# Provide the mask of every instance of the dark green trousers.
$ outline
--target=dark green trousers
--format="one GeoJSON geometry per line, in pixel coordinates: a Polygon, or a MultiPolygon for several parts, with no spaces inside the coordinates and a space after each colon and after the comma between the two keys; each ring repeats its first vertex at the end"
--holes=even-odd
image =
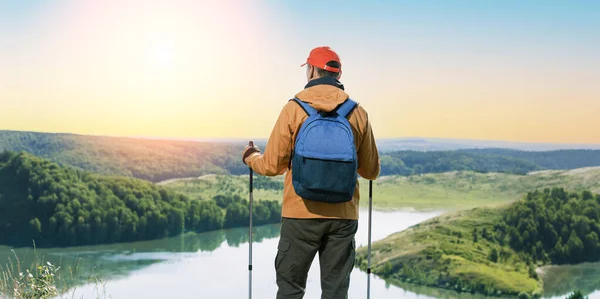
{"type": "Polygon", "coordinates": [[[282,218],[280,238],[277,255],[275,260],[276,280],[278,286],[277,299],[300,299],[304,297],[308,272],[316,254],[319,253],[321,280],[322,299],[347,299],[351,272],[354,268],[355,258],[355,236],[358,226],[358,220],[324,219],[298,219],[282,218]]]}

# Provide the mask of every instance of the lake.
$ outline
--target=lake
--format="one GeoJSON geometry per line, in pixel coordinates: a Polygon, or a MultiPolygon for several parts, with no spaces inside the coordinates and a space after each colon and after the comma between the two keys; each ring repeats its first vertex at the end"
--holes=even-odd
{"type": "MultiPolygon", "coordinates": [[[[61,298],[112,298],[116,299],[143,298],[210,298],[239,299],[248,297],[248,228],[240,228],[196,234],[190,233],[171,238],[141,242],[65,248],[39,249],[37,253],[45,259],[66,269],[70,267],[76,269],[68,283],[77,286],[61,298]],[[89,275],[103,277],[103,282],[89,283],[89,275]]],[[[267,225],[254,228],[253,258],[253,298],[274,298],[276,291],[274,261],[277,250],[279,225],[267,225]]],[[[549,298],[564,298],[564,294],[576,287],[590,293],[589,298],[600,298],[600,285],[596,285],[597,279],[584,279],[600,275],[600,263],[591,263],[580,266],[554,267],[545,270],[545,280],[562,282],[547,284],[545,292],[554,296],[549,298]]],[[[382,279],[371,276],[371,298],[487,298],[483,296],[461,294],[444,290],[407,284],[399,286],[391,285],[382,279]]],[[[399,211],[389,212],[373,211],[373,240],[380,239],[440,214],[442,212],[415,212],[399,211]]],[[[366,298],[367,274],[355,268],[351,276],[350,299],[366,298]]],[[[306,299],[320,298],[319,267],[318,257],[316,257],[308,276],[306,299]]],[[[361,219],[356,238],[357,246],[367,246],[367,210],[361,210],[361,219]]],[[[16,253],[24,263],[31,263],[32,249],[16,249],[16,253]]],[[[8,247],[0,247],[0,259],[5,262],[9,256],[15,257],[8,247]]]]}

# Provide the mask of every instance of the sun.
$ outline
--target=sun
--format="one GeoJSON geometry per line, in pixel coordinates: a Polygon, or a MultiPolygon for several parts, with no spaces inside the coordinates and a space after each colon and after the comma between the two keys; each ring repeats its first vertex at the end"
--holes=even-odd
{"type": "Polygon", "coordinates": [[[148,46],[147,51],[147,63],[154,67],[161,68],[168,68],[172,67],[174,62],[175,56],[175,49],[173,43],[166,41],[155,41],[148,46]]]}

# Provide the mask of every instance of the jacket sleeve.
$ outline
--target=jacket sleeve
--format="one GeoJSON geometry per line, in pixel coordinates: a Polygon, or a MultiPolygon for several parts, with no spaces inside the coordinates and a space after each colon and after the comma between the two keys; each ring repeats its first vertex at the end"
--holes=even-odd
{"type": "Polygon", "coordinates": [[[246,164],[254,171],[259,174],[267,176],[274,176],[283,174],[287,170],[289,161],[290,159],[292,143],[292,133],[290,127],[289,102],[282,110],[273,128],[267,143],[264,153],[254,153],[245,159],[246,164]]]}
{"type": "Polygon", "coordinates": [[[366,120],[366,129],[360,145],[358,149],[358,174],[364,178],[368,180],[375,180],[379,176],[380,170],[380,159],[371,124],[367,117],[365,112],[366,120]]]}

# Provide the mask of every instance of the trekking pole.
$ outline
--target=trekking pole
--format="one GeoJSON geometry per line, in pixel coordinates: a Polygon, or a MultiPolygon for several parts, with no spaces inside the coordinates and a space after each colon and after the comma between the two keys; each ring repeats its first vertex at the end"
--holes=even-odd
{"type": "MultiPolygon", "coordinates": [[[[249,273],[249,299],[253,298],[252,297],[252,221],[253,215],[252,211],[253,201],[253,170],[249,166],[249,172],[250,176],[249,183],[249,263],[248,267],[249,273]]],[[[250,140],[249,145],[250,147],[254,147],[253,142],[250,140]]]]}
{"type": "Polygon", "coordinates": [[[369,210],[368,231],[368,259],[367,276],[368,274],[367,281],[367,299],[370,299],[370,293],[371,261],[371,238],[372,216],[372,185],[373,181],[371,179],[369,182],[369,210]]]}

